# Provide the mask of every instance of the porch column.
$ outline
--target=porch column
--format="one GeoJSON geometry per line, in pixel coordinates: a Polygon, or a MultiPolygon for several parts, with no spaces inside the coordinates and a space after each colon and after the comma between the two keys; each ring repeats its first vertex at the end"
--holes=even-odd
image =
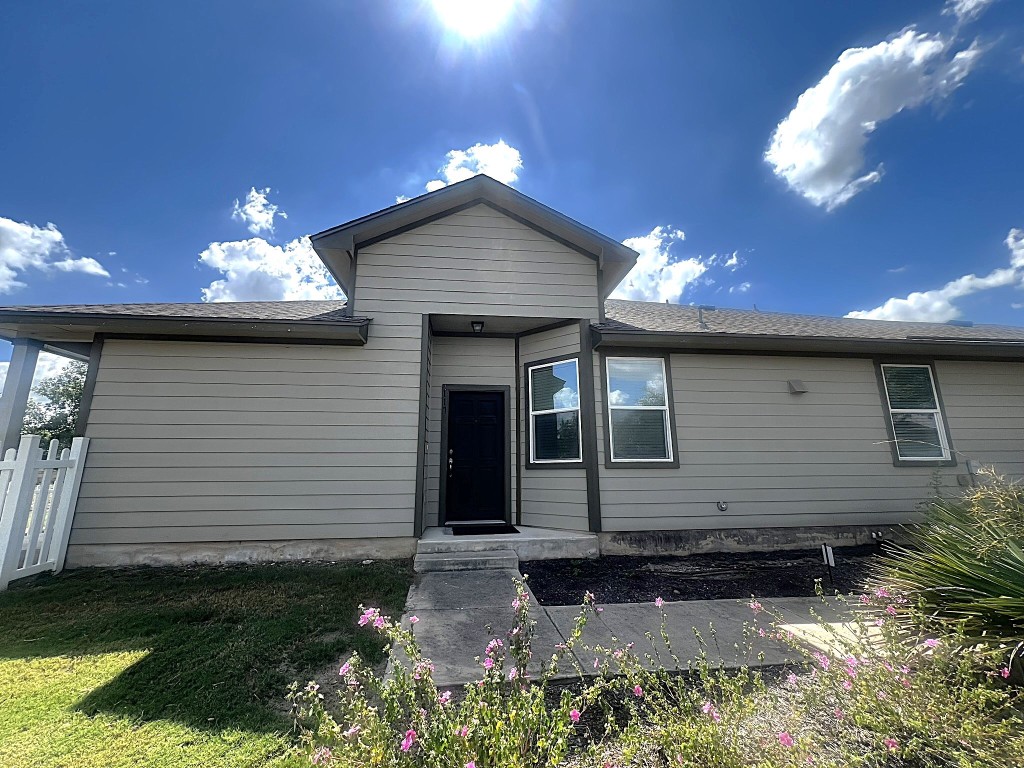
{"type": "Polygon", "coordinates": [[[36,367],[37,359],[43,343],[34,339],[19,338],[14,340],[10,364],[0,400],[0,434],[3,438],[2,451],[0,455],[9,448],[17,448],[23,426],[26,408],[36,367]]]}

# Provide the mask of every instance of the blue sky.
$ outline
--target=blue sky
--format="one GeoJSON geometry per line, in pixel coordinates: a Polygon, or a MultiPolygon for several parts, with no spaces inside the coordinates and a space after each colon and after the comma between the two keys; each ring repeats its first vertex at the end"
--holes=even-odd
{"type": "Polygon", "coordinates": [[[518,2],[495,33],[469,41],[444,24],[432,2],[349,2],[330,0],[147,3],[106,1],[5,3],[0,11],[0,148],[0,303],[11,304],[302,298],[337,295],[301,238],[483,167],[532,197],[642,251],[642,264],[619,293],[634,298],[831,315],[860,311],[878,317],[1024,324],[1024,5],[1013,0],[933,2],[518,2]]]}

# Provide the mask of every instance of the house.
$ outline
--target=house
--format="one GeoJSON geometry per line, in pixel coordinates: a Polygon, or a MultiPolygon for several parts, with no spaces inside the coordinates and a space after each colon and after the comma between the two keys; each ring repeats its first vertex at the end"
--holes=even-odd
{"type": "Polygon", "coordinates": [[[68,552],[68,565],[409,556],[424,533],[442,526],[509,523],[553,531],[552,538],[596,540],[603,552],[645,552],[869,541],[872,530],[908,520],[936,482],[947,489],[969,484],[982,464],[1014,476],[1024,475],[1024,329],[999,326],[872,321],[607,300],[638,257],[628,248],[487,177],[479,176],[314,235],[313,246],[349,297],[347,302],[323,301],[6,307],[0,310],[0,332],[16,347],[0,410],[5,448],[17,439],[35,355],[42,348],[89,360],[80,431],[91,440],[68,552]]]}

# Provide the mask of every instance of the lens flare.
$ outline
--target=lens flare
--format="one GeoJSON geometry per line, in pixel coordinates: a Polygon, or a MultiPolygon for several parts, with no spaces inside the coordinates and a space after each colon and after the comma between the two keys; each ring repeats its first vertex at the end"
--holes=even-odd
{"type": "Polygon", "coordinates": [[[519,0],[432,0],[432,4],[437,15],[443,25],[452,32],[467,40],[476,40],[494,33],[505,24],[519,0]]]}

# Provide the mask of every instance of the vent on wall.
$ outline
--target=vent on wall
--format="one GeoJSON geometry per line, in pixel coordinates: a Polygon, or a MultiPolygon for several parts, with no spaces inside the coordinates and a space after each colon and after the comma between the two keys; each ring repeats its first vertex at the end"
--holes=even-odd
{"type": "Polygon", "coordinates": [[[802,394],[807,392],[808,388],[802,380],[798,379],[790,379],[788,382],[789,393],[794,394],[802,394]]]}

